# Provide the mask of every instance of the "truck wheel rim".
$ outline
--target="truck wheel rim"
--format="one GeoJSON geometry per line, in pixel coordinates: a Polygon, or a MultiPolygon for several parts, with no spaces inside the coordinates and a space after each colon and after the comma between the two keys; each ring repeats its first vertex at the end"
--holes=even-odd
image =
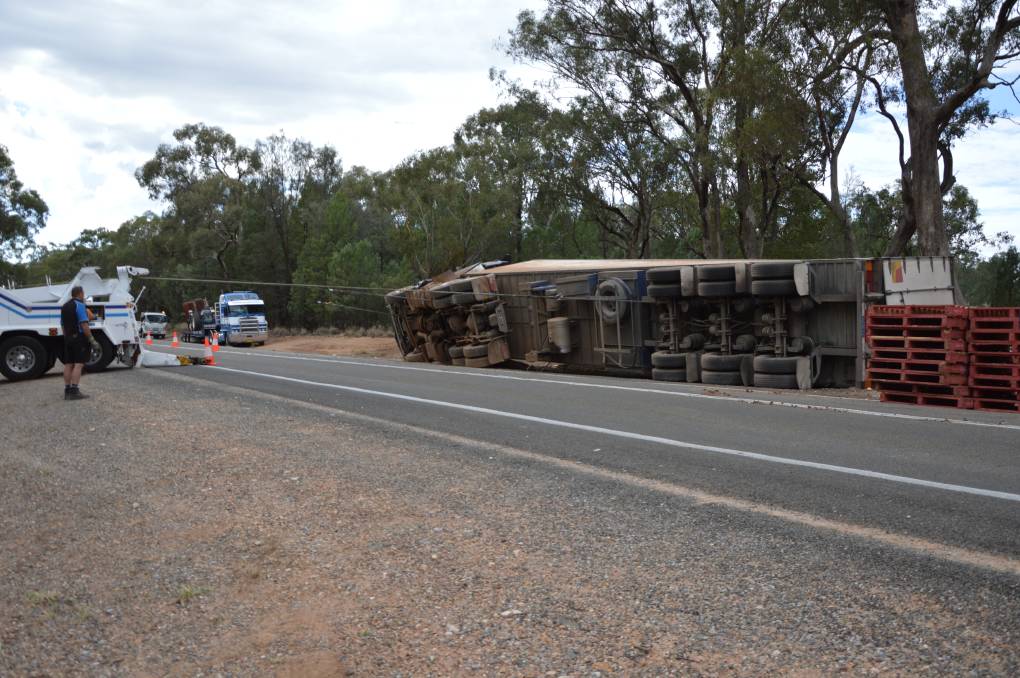
{"type": "Polygon", "coordinates": [[[15,346],[10,349],[5,357],[5,361],[8,368],[13,372],[19,374],[25,374],[31,372],[34,368],[36,364],[36,357],[34,351],[25,346],[15,346]]]}
{"type": "Polygon", "coordinates": [[[90,347],[90,352],[87,364],[91,365],[98,362],[102,356],[102,348],[90,347]]]}

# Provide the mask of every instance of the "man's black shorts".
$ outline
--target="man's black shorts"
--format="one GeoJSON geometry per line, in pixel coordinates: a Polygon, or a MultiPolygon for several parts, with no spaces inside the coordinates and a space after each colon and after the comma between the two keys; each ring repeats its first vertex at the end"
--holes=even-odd
{"type": "Polygon", "coordinates": [[[71,339],[65,336],[62,361],[65,365],[70,364],[85,364],[90,356],[91,352],[91,348],[88,341],[84,335],[80,335],[71,339]]]}

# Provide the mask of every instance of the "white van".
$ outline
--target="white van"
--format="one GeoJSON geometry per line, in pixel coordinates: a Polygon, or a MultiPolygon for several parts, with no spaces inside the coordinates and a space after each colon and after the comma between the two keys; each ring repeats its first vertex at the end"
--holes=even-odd
{"type": "Polygon", "coordinates": [[[168,319],[164,313],[158,312],[146,312],[141,314],[141,319],[140,334],[143,336],[150,334],[155,338],[164,339],[167,333],[168,319]]]}

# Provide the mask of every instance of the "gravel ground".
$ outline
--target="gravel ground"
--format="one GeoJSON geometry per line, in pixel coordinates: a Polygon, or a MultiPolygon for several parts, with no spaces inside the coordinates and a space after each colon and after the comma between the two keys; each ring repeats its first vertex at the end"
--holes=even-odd
{"type": "Polygon", "coordinates": [[[0,675],[523,675],[527,676],[849,674],[1016,675],[1020,672],[1020,582],[1016,578],[917,556],[862,540],[637,488],[360,418],[180,378],[191,367],[165,371],[119,371],[85,378],[89,401],[64,403],[59,378],[0,385],[0,409],[6,429],[0,453],[0,675]]]}

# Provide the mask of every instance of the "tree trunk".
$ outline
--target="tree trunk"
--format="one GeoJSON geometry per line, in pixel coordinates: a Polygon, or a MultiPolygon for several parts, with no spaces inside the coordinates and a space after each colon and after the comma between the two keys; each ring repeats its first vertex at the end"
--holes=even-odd
{"type": "Polygon", "coordinates": [[[830,189],[829,204],[830,210],[839,223],[844,241],[844,251],[847,256],[853,258],[858,257],[858,249],[853,225],[847,212],[842,203],[838,174],[838,157],[834,156],[830,158],[830,189]]]}
{"type": "MultiPolygon", "coordinates": [[[[919,29],[916,0],[891,0],[886,7],[886,20],[893,37],[900,63],[906,101],[910,149],[909,171],[904,171],[904,196],[909,191],[912,204],[905,203],[904,229],[916,228],[918,234],[920,255],[944,256],[949,254],[948,236],[943,217],[941,182],[939,176],[938,144],[939,132],[936,116],[938,105],[924,53],[923,37],[919,29]]],[[[889,250],[898,249],[898,255],[910,240],[899,227],[889,250]]]]}

